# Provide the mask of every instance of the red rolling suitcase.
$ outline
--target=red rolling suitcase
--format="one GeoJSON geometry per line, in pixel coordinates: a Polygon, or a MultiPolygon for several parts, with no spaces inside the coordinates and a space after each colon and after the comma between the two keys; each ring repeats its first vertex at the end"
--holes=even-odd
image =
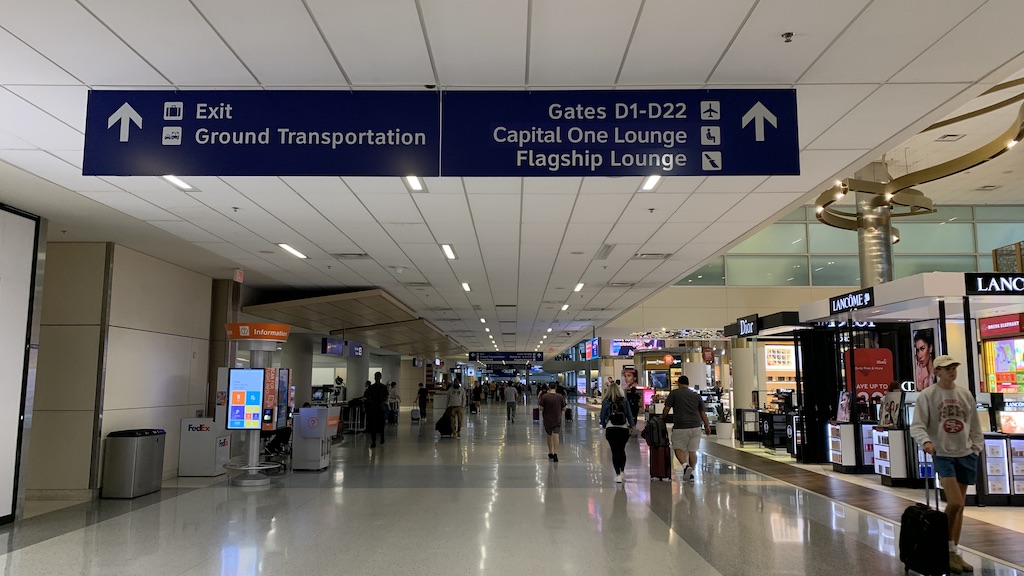
{"type": "MultiPolygon", "coordinates": [[[[926,503],[910,506],[902,513],[899,544],[900,558],[906,568],[924,576],[938,576],[950,573],[949,557],[947,553],[949,537],[948,516],[939,510],[939,496],[936,476],[933,471],[932,478],[935,496],[935,509],[930,506],[930,490],[925,479],[926,503]]],[[[930,460],[926,457],[926,464],[930,460]]]]}
{"type": "Polygon", "coordinates": [[[649,448],[650,462],[650,474],[652,479],[656,478],[670,481],[672,473],[672,450],[670,445],[664,445],[662,446],[652,446],[649,448]]]}

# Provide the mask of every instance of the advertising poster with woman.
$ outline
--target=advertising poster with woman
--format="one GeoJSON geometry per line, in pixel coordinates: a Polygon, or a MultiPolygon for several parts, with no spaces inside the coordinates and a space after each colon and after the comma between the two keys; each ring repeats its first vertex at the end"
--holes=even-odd
{"type": "Polygon", "coordinates": [[[912,331],[914,358],[913,366],[914,372],[915,390],[920,392],[937,381],[934,372],[933,362],[935,357],[935,339],[936,331],[932,322],[921,322],[912,324],[912,331]]]}

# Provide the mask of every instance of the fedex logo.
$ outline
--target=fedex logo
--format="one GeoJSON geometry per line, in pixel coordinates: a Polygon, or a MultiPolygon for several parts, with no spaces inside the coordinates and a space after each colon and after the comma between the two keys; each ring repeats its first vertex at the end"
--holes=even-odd
{"type": "Polygon", "coordinates": [[[203,424],[195,425],[190,423],[187,427],[188,432],[207,432],[211,430],[210,426],[203,424]]]}

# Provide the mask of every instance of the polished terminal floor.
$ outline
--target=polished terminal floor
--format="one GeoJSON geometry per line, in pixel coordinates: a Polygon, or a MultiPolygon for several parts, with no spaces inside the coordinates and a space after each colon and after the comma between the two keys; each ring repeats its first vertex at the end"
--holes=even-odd
{"type": "MultiPolygon", "coordinates": [[[[389,427],[387,443],[370,450],[368,437],[347,435],[334,449],[330,468],[321,472],[282,472],[268,489],[230,487],[223,477],[211,481],[182,479],[155,494],[128,501],[96,500],[41,514],[0,530],[3,574],[24,576],[74,574],[107,575],[219,575],[244,576],[290,574],[399,575],[646,574],[715,575],[834,574],[849,576],[904,573],[898,558],[899,527],[889,520],[731,463],[749,455],[704,441],[717,456],[702,454],[695,482],[650,480],[647,447],[631,438],[624,484],[614,483],[610,456],[593,407],[575,406],[576,419],[565,425],[559,463],[549,461],[541,427],[530,419],[529,408],[521,405],[515,424],[505,422],[505,405],[491,403],[469,417],[460,439],[437,438],[432,419],[414,425],[405,411],[398,426],[389,427]]],[[[1024,571],[970,552],[963,553],[979,575],[1019,575],[1024,571]]]]}

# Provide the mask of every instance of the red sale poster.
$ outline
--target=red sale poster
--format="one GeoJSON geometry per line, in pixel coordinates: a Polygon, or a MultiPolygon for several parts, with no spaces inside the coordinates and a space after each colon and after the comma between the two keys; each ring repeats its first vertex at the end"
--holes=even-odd
{"type": "Polygon", "coordinates": [[[860,400],[870,402],[875,398],[881,398],[887,391],[888,384],[893,380],[893,356],[891,350],[884,348],[858,348],[853,350],[855,362],[851,368],[851,351],[847,350],[844,354],[848,390],[855,381],[856,387],[856,397],[860,400]]]}

